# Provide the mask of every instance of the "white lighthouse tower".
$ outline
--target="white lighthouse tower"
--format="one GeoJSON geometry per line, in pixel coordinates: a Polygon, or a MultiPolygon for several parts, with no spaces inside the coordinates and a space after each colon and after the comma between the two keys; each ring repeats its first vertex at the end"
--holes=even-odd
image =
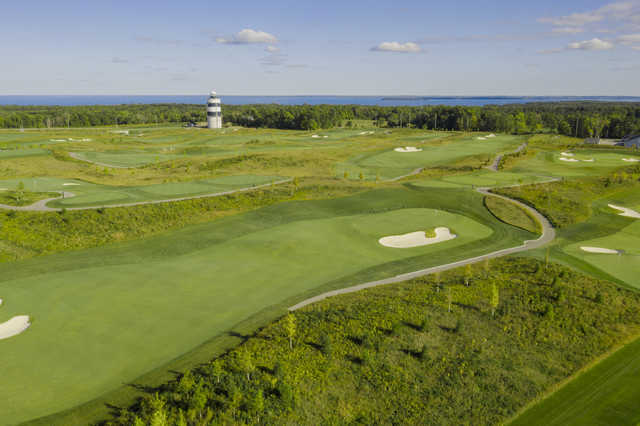
{"type": "Polygon", "coordinates": [[[210,129],[217,129],[222,128],[221,102],[215,91],[211,91],[210,96],[208,100],[207,107],[207,127],[210,129]]]}

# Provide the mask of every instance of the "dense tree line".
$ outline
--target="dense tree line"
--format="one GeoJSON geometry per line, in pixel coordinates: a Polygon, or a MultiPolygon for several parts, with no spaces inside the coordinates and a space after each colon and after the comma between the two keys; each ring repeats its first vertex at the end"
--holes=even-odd
{"type": "MultiPolygon", "coordinates": [[[[271,104],[249,105],[223,105],[223,115],[226,123],[251,127],[310,130],[348,125],[352,125],[352,120],[372,120],[379,127],[408,127],[437,130],[480,131],[521,134],[549,132],[578,137],[597,137],[620,138],[633,133],[640,133],[640,103],[586,102],[562,102],[558,103],[537,103],[476,107],[454,106],[389,107],[352,105],[283,105],[271,104]]],[[[202,122],[207,119],[204,105],[172,104],[157,104],[147,105],[135,104],[110,106],[0,106],[0,128],[13,128],[80,127],[121,124],[126,125],[156,123],[202,122]]]]}

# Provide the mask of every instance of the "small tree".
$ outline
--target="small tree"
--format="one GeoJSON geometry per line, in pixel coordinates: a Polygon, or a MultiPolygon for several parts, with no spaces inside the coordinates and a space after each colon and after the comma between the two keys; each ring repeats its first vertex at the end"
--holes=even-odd
{"type": "Polygon", "coordinates": [[[238,366],[240,370],[246,374],[247,381],[251,381],[251,373],[255,370],[255,366],[250,352],[246,349],[243,349],[238,352],[237,357],[238,366]]]}
{"type": "Polygon", "coordinates": [[[545,270],[547,270],[549,265],[549,260],[550,250],[549,246],[546,251],[545,258],[545,270]]]}
{"type": "Polygon", "coordinates": [[[465,269],[465,274],[464,279],[465,285],[468,287],[470,285],[470,281],[472,277],[472,269],[470,264],[468,264],[465,269]]]}
{"type": "Polygon", "coordinates": [[[297,192],[299,184],[299,182],[298,177],[294,177],[292,182],[293,184],[294,189],[293,193],[297,192]]]}
{"type": "Polygon", "coordinates": [[[293,347],[293,338],[295,337],[296,329],[296,320],[294,315],[290,312],[287,315],[285,323],[285,328],[289,342],[290,349],[294,348],[293,347]]]}
{"type": "Polygon", "coordinates": [[[492,308],[492,318],[495,314],[495,312],[499,304],[499,290],[496,284],[494,282],[492,285],[492,291],[490,303],[492,308]]]}
{"type": "Polygon", "coordinates": [[[448,286],[447,298],[448,300],[448,312],[451,312],[452,308],[452,303],[453,299],[452,290],[451,286],[448,286]]]}
{"type": "Polygon", "coordinates": [[[361,171],[359,174],[359,178],[361,181],[364,180],[364,175],[361,171]]]}
{"type": "Polygon", "coordinates": [[[440,282],[441,276],[440,271],[436,271],[438,272],[435,272],[434,276],[436,284],[436,289],[438,293],[440,290],[440,282]]]}
{"type": "Polygon", "coordinates": [[[323,352],[325,356],[330,357],[332,353],[333,349],[333,348],[330,336],[324,333],[321,337],[321,342],[322,352],[323,352]]]}
{"type": "Polygon", "coordinates": [[[223,373],[223,371],[222,360],[218,359],[215,359],[211,364],[211,372],[212,376],[216,379],[216,383],[220,383],[221,377],[223,373]]]}
{"type": "Polygon", "coordinates": [[[343,175],[344,179],[348,179],[349,175],[350,174],[346,171],[344,171],[343,175]]]}
{"type": "MultiPolygon", "coordinates": [[[[264,411],[264,397],[263,392],[260,388],[254,396],[251,401],[251,410],[253,414],[257,416],[264,411]]],[[[259,419],[258,417],[258,421],[259,423],[259,419]]]]}

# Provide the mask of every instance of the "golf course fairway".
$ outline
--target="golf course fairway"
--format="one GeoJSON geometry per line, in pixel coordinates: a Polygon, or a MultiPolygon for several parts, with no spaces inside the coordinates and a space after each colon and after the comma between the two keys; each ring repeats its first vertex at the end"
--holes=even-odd
{"type": "Polygon", "coordinates": [[[297,300],[314,293],[457,260],[520,244],[533,235],[496,221],[482,206],[482,196],[467,190],[406,188],[382,189],[333,200],[282,203],[251,212],[141,240],[0,265],[0,296],[9,302],[0,309],[0,322],[25,312],[32,317],[32,326],[20,335],[0,342],[0,364],[3,368],[0,396],[1,424],[12,424],[40,417],[89,401],[175,359],[264,308],[297,300]],[[406,249],[385,248],[377,242],[381,237],[440,227],[447,226],[459,237],[439,244],[406,249]]]}

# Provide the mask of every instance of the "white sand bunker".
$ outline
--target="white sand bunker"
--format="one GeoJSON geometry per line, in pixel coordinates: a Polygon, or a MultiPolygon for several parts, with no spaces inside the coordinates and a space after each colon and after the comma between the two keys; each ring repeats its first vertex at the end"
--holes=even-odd
{"type": "Polygon", "coordinates": [[[582,245],[581,250],[589,253],[608,254],[619,254],[619,251],[605,248],[593,247],[583,246],[582,245]]]}
{"type": "Polygon", "coordinates": [[[568,157],[572,157],[576,154],[566,152],[562,152],[561,155],[564,156],[568,157]]]}
{"type": "Polygon", "coordinates": [[[569,162],[578,162],[581,161],[573,158],[560,157],[561,162],[562,161],[569,162]]]}
{"type": "Polygon", "coordinates": [[[487,140],[487,138],[485,137],[478,137],[475,139],[480,140],[487,140]]]}
{"type": "Polygon", "coordinates": [[[385,237],[378,240],[380,244],[387,247],[398,248],[410,248],[424,246],[446,241],[456,238],[458,236],[451,233],[448,227],[439,227],[435,229],[436,237],[427,238],[425,232],[423,231],[414,232],[402,235],[397,235],[385,237]]]}
{"type": "Polygon", "coordinates": [[[632,158],[623,158],[622,161],[629,162],[640,162],[640,159],[632,158]]]}
{"type": "Polygon", "coordinates": [[[580,161],[587,162],[593,162],[596,160],[592,159],[585,159],[580,161]]]}
{"type": "Polygon", "coordinates": [[[395,148],[394,151],[404,153],[415,152],[419,152],[423,150],[415,147],[398,147],[400,148],[395,148]]]}
{"type": "Polygon", "coordinates": [[[365,132],[360,132],[359,135],[371,135],[375,133],[374,131],[363,131],[365,132]]]}
{"type": "Polygon", "coordinates": [[[75,186],[80,185],[79,183],[63,183],[63,186],[75,186]]]}
{"type": "Polygon", "coordinates": [[[310,137],[314,138],[320,138],[320,136],[316,134],[315,134],[310,137]]]}
{"type": "Polygon", "coordinates": [[[485,137],[487,138],[493,138],[497,136],[494,134],[490,134],[485,137]]]}
{"type": "Polygon", "coordinates": [[[9,338],[19,334],[25,331],[31,325],[29,316],[25,315],[16,316],[5,322],[0,324],[0,340],[9,338]]]}
{"type": "Polygon", "coordinates": [[[613,209],[623,212],[618,215],[622,216],[640,219],[640,213],[632,209],[627,208],[611,204],[608,204],[609,207],[613,209]]]}
{"type": "Polygon", "coordinates": [[[66,139],[52,139],[49,141],[54,142],[66,142],[66,139]]]}

